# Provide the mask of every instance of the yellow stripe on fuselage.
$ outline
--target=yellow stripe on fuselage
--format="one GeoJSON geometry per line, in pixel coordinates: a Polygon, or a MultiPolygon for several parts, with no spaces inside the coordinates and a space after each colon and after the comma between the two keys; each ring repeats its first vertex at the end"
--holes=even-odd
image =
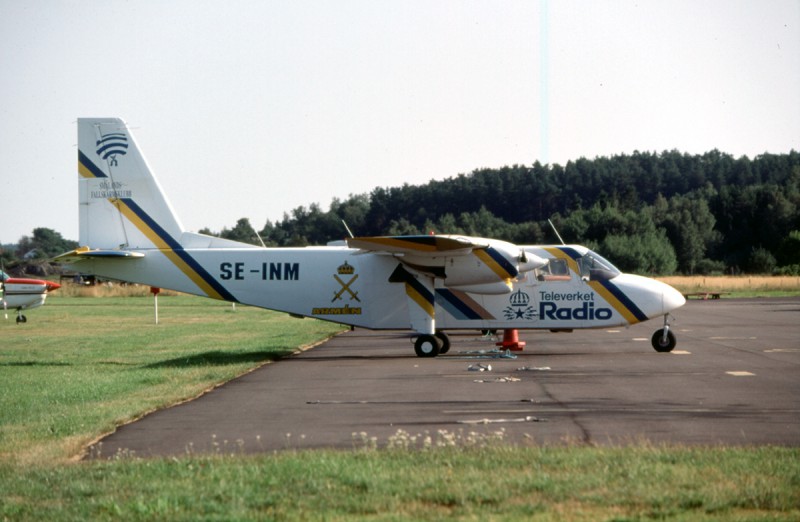
{"type": "Polygon", "coordinates": [[[640,320],[615,296],[599,282],[595,281],[589,281],[588,283],[591,288],[596,292],[619,313],[622,315],[629,324],[634,324],[640,322],[640,320]]]}
{"type": "MultiPolygon", "coordinates": [[[[595,281],[587,281],[588,285],[619,313],[630,324],[641,322],[621,301],[599,282],[595,281]]],[[[577,261],[557,247],[549,247],[544,250],[555,257],[566,261],[570,270],[580,278],[580,270],[577,261]]]]}
{"type": "Polygon", "coordinates": [[[154,244],[167,258],[199,287],[208,297],[223,300],[225,299],[212,287],[191,267],[172,249],[166,241],[162,238],[149,226],[131,209],[122,201],[111,197],[108,201],[112,204],[154,244]]]}

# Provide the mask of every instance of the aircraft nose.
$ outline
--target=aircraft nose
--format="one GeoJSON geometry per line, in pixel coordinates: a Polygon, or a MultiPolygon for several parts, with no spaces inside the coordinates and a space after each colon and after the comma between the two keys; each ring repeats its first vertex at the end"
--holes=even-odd
{"type": "Polygon", "coordinates": [[[668,285],[664,285],[665,287],[662,292],[662,303],[663,313],[667,313],[680,307],[686,303],[686,300],[682,294],[674,288],[668,285]]]}

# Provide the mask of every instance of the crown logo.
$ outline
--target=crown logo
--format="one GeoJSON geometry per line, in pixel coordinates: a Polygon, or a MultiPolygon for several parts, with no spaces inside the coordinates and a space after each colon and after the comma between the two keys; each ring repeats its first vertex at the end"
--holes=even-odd
{"type": "Polygon", "coordinates": [[[528,305],[530,301],[530,297],[525,293],[520,290],[513,293],[510,297],[510,302],[511,306],[520,307],[524,307],[528,305]]]}
{"type": "Polygon", "coordinates": [[[340,265],[337,269],[338,274],[345,275],[349,275],[354,273],[355,271],[354,267],[351,264],[350,266],[346,260],[344,264],[340,265]]]}

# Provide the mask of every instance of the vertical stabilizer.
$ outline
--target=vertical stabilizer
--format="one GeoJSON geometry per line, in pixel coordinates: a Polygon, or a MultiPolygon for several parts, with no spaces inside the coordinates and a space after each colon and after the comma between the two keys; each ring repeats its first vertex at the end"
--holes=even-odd
{"type": "Polygon", "coordinates": [[[125,123],[119,118],[79,118],[78,123],[78,158],[80,221],[80,244],[95,249],[122,249],[175,248],[182,235],[183,228],[125,123]]]}

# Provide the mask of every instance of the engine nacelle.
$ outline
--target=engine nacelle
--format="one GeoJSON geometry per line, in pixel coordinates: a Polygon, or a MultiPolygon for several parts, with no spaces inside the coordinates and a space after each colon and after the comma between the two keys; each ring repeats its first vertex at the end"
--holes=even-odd
{"type": "MultiPolygon", "coordinates": [[[[470,255],[447,257],[444,268],[445,283],[449,288],[501,283],[506,286],[520,274],[547,265],[547,260],[528,252],[513,244],[494,240],[488,247],[474,250],[470,255]]],[[[475,292],[478,293],[501,293],[498,286],[496,292],[475,292]]]]}

